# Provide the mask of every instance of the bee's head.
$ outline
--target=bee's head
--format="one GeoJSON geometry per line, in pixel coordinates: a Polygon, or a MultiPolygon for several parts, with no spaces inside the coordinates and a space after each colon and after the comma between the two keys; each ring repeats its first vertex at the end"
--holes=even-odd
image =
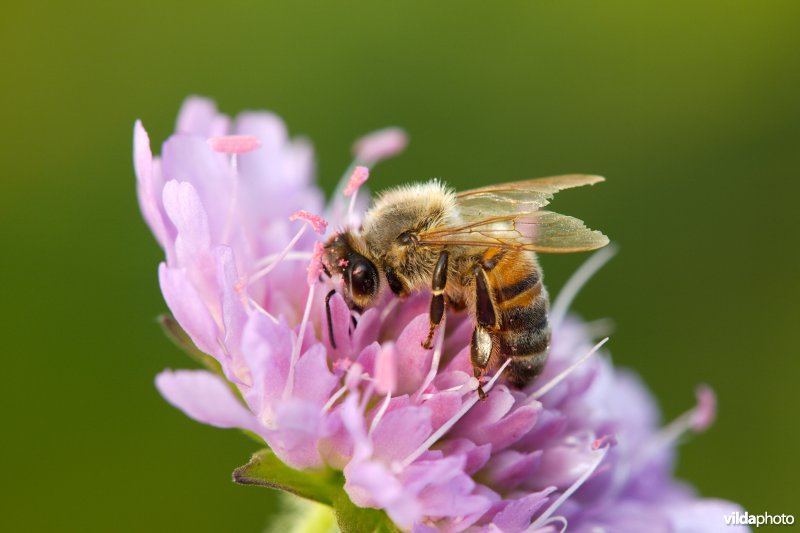
{"type": "Polygon", "coordinates": [[[378,270],[374,263],[364,255],[357,252],[354,245],[355,237],[349,232],[342,232],[331,237],[325,245],[323,264],[330,275],[341,275],[343,282],[343,291],[346,302],[351,309],[362,310],[372,304],[378,295],[380,286],[380,278],[378,270]]]}

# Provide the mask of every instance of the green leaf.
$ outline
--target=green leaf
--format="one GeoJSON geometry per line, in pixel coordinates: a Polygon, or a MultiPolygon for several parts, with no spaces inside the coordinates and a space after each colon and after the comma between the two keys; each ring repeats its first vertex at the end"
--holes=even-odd
{"type": "Polygon", "coordinates": [[[376,533],[401,533],[401,531],[389,518],[383,510],[357,507],[350,499],[346,492],[340,488],[335,496],[334,507],[337,522],[343,533],[359,533],[363,532],[376,533]]]}
{"type": "Polygon", "coordinates": [[[270,449],[263,449],[253,455],[250,461],[245,465],[236,469],[233,474],[234,481],[241,484],[262,486],[280,490],[333,507],[339,528],[345,533],[400,533],[400,529],[396,527],[383,510],[362,508],[355,505],[344,490],[344,478],[341,474],[330,470],[312,471],[301,471],[295,470],[281,462],[270,449]]]}
{"type": "Polygon", "coordinates": [[[248,463],[236,469],[233,473],[233,479],[236,483],[269,487],[289,492],[308,499],[333,506],[334,500],[333,496],[337,486],[333,483],[334,477],[330,471],[309,472],[295,470],[281,462],[270,449],[263,449],[253,455],[248,463]]]}

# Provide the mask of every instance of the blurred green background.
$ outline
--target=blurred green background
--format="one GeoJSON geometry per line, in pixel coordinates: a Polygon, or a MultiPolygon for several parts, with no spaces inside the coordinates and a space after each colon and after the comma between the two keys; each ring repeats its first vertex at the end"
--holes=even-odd
{"type": "MultiPolygon", "coordinates": [[[[553,208],[582,218],[620,243],[621,253],[582,293],[574,307],[587,318],[612,317],[618,327],[609,346],[617,362],[641,372],[670,419],[692,405],[694,384],[707,381],[719,392],[718,424],[681,449],[678,471],[704,494],[736,500],[751,512],[800,513],[794,488],[800,468],[798,418],[800,233],[797,228],[800,156],[800,2],[789,1],[569,1],[348,3],[266,2],[188,3],[146,0],[137,2],[25,3],[4,6],[0,29],[2,60],[0,151],[5,170],[0,205],[3,263],[3,521],[17,530],[100,531],[260,531],[276,504],[272,492],[231,484],[230,470],[246,461],[255,446],[240,434],[199,425],[165,403],[154,390],[153,377],[160,369],[190,364],[162,335],[154,319],[164,308],[155,271],[162,255],[137,211],[131,158],[133,121],[142,118],[156,150],[172,129],[181,100],[190,93],[215,97],[224,112],[266,107],[282,114],[293,134],[309,135],[318,150],[320,183],[329,191],[349,160],[351,140],[370,130],[395,123],[408,129],[412,142],[406,154],[375,169],[372,188],[440,175],[458,189],[494,181],[578,171],[604,174],[608,184],[561,194],[553,208]]],[[[543,259],[552,293],[586,256],[543,259]]]]}

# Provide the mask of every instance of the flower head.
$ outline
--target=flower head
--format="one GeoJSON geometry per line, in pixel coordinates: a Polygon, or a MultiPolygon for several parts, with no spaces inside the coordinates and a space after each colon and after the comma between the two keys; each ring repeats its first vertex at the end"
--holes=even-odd
{"type": "MultiPolygon", "coordinates": [[[[705,531],[720,528],[734,504],[699,498],[671,476],[675,442],[684,432],[704,429],[713,420],[714,400],[710,389],[700,389],[698,407],[661,429],[654,401],[635,374],[613,367],[600,344],[591,339],[591,328],[573,317],[555,316],[551,355],[542,377],[522,391],[507,386],[499,369],[485,387],[488,399],[479,402],[469,360],[470,316],[451,314],[433,338],[433,351],[419,345],[428,333],[427,295],[416,295],[402,302],[389,297],[356,317],[330,281],[322,276],[320,236],[327,224],[344,225],[355,207],[355,197],[335,197],[328,207],[314,183],[314,158],[306,141],[289,139],[281,119],[270,113],[246,113],[233,120],[218,113],[212,101],[191,97],[181,109],[176,133],[165,142],[160,159],[152,156],[145,128],[137,121],[134,133],[134,156],[141,210],[167,257],[158,269],[161,288],[171,312],[198,350],[214,358],[218,370],[164,371],[155,381],[164,398],[194,419],[218,427],[239,427],[259,437],[288,468],[306,472],[341,472],[345,494],[357,507],[382,509],[400,529],[419,531],[501,531],[505,532],[603,529],[663,531],[679,530],[688,525],[705,531]]],[[[358,164],[372,164],[403,149],[407,140],[401,130],[391,129],[366,137],[355,146],[358,164]]],[[[367,178],[367,167],[354,167],[350,194],[367,178]]],[[[593,270],[608,257],[601,252],[588,266],[593,270]]],[[[555,302],[554,311],[565,308],[569,301],[555,302]]]]}

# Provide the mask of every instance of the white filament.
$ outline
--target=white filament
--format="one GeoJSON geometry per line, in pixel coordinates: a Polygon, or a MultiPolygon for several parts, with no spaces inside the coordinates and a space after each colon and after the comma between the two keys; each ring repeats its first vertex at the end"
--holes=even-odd
{"type": "Polygon", "coordinates": [[[417,397],[423,393],[436,377],[440,361],[443,348],[444,336],[445,331],[444,330],[446,322],[446,317],[444,317],[439,327],[441,328],[438,334],[433,354],[430,368],[421,386],[417,392],[417,397]]]}
{"type": "Polygon", "coordinates": [[[554,301],[550,314],[550,322],[553,330],[557,330],[561,324],[573,300],[581,289],[597,271],[605,265],[617,252],[617,247],[612,244],[599,250],[583,263],[579,269],[573,273],[561,290],[554,301]]]}
{"type": "Polygon", "coordinates": [[[608,336],[596,344],[590,351],[574,362],[568,367],[530,395],[529,399],[537,400],[551,390],[596,352],[609,340],[608,336]]]}
{"type": "Polygon", "coordinates": [[[266,316],[274,323],[277,324],[279,320],[267,311],[261,306],[252,298],[248,296],[246,301],[253,306],[254,306],[257,311],[266,316]]]}
{"type": "Polygon", "coordinates": [[[231,154],[231,165],[233,180],[231,198],[225,225],[221,242],[224,244],[229,244],[230,236],[233,226],[233,220],[234,216],[237,211],[239,181],[238,176],[238,162],[236,154],[231,154]]]}
{"type": "MultiPolygon", "coordinates": [[[[282,258],[282,260],[291,261],[295,260],[300,261],[312,259],[313,254],[310,252],[293,252],[286,253],[282,258]]],[[[277,252],[264,257],[255,263],[255,268],[261,268],[273,263],[284,252],[277,252]]]]}
{"type": "Polygon", "coordinates": [[[248,283],[249,284],[267,275],[285,258],[305,232],[308,227],[306,222],[298,232],[281,252],[269,263],[265,267],[251,275],[249,278],[248,283]]]}
{"type": "Polygon", "coordinates": [[[307,325],[309,321],[310,312],[313,301],[316,283],[313,283],[309,288],[307,300],[299,331],[292,350],[289,370],[283,395],[284,399],[289,398],[293,392],[294,370],[298,360],[307,325]]]}
{"type": "MultiPolygon", "coordinates": [[[[472,395],[462,406],[457,413],[446,422],[439,428],[424,442],[412,453],[399,463],[399,468],[404,468],[410,465],[434,444],[456,424],[471,408],[480,398],[476,395],[472,395]]],[[[498,370],[488,383],[484,389],[487,394],[490,391],[496,381],[510,363],[512,359],[508,358],[498,370]]]]}
{"type": "Polygon", "coordinates": [[[534,530],[545,525],[550,522],[551,515],[557,510],[559,506],[571,496],[595,471],[604,458],[609,448],[605,447],[599,451],[597,459],[590,465],[586,472],[579,477],[573,484],[540,515],[538,519],[531,524],[530,529],[534,530]]]}
{"type": "Polygon", "coordinates": [[[378,412],[373,419],[367,436],[371,436],[378,424],[381,420],[387,410],[392,397],[391,392],[388,392],[378,412]]]}

